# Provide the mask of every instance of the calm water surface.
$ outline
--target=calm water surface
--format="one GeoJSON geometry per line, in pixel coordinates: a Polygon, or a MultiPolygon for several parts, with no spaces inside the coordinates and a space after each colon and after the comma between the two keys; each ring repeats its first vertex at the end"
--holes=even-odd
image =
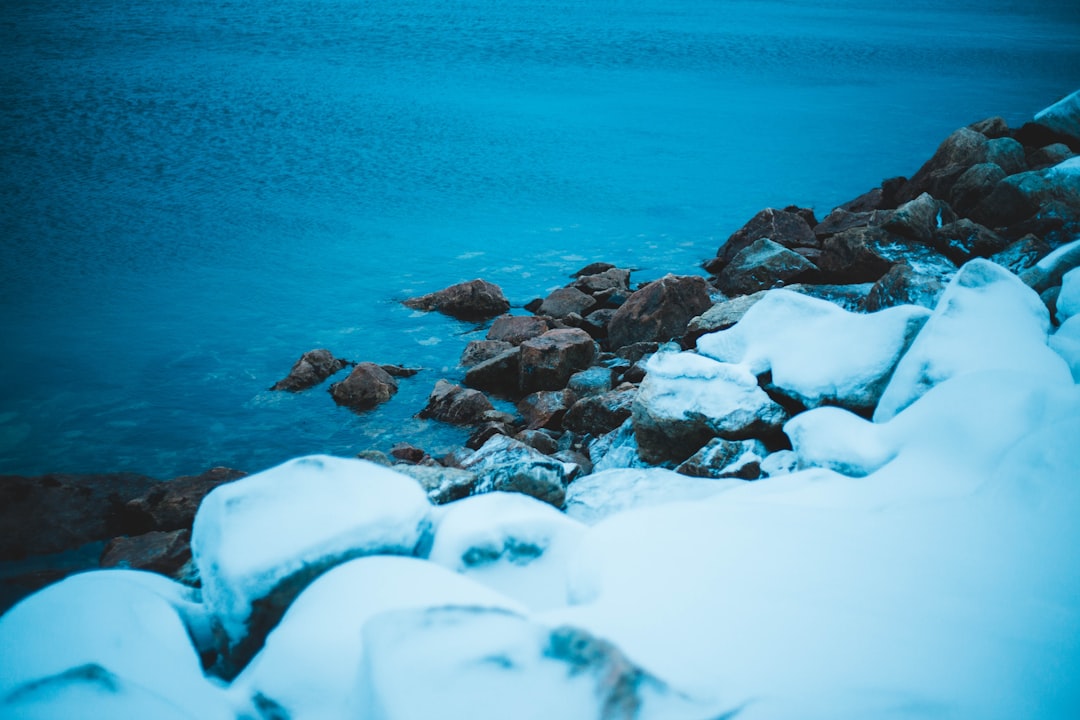
{"type": "Polygon", "coordinates": [[[399,299],[479,276],[500,283],[516,306],[567,281],[566,274],[592,260],[636,267],[635,281],[692,271],[760,207],[800,203],[824,212],[890,176],[911,173],[958,126],[999,113],[1015,125],[1080,85],[1080,8],[1074,0],[953,2],[678,0],[531,2],[520,0],[190,0],[180,3],[145,0],[8,0],[0,11],[0,300],[0,472],[133,470],[165,477],[225,464],[253,471],[309,451],[346,454],[408,438],[437,452],[464,438],[460,431],[412,418],[439,377],[461,378],[457,355],[483,328],[402,308],[399,299]],[[364,415],[336,407],[322,387],[297,396],[266,392],[302,352],[321,345],[346,358],[424,366],[389,404],[364,415]]]}

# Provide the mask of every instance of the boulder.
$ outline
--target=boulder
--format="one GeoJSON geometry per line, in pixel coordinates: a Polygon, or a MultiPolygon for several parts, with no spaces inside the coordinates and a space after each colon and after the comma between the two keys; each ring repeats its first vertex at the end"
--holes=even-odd
{"type": "Polygon", "coordinates": [[[933,246],[953,262],[959,265],[975,257],[989,257],[1004,250],[1008,243],[1004,238],[991,230],[967,218],[962,218],[936,229],[933,235],[933,246]]]}
{"type": "Polygon", "coordinates": [[[430,294],[405,300],[404,304],[408,307],[424,311],[434,310],[459,319],[473,321],[487,319],[508,312],[510,305],[499,286],[480,279],[456,284],[430,294]]]}
{"type": "Polygon", "coordinates": [[[125,534],[131,535],[154,531],[190,530],[199,506],[207,494],[219,486],[243,477],[247,474],[233,469],[218,467],[197,476],[182,476],[169,481],[157,484],[151,489],[125,503],[123,509],[125,534]]]}
{"type": "Polygon", "coordinates": [[[903,257],[907,248],[905,243],[899,242],[892,234],[880,227],[862,227],[843,231],[825,240],[818,266],[834,283],[854,283],[875,282],[903,257]]]}
{"type": "Polygon", "coordinates": [[[520,347],[512,347],[503,353],[474,365],[467,370],[464,381],[467,386],[484,391],[506,396],[514,395],[518,392],[519,380],[519,364],[521,352],[520,347]]]}
{"type": "Polygon", "coordinates": [[[606,339],[608,335],[608,326],[618,310],[611,308],[602,308],[593,311],[584,317],[580,327],[590,334],[594,339],[601,340],[606,339]]]}
{"type": "Polygon", "coordinates": [[[890,216],[891,211],[853,211],[840,207],[830,212],[821,222],[814,227],[813,231],[816,237],[823,239],[847,230],[872,225],[879,225],[890,216]]]}
{"type": "Polygon", "coordinates": [[[761,476],[760,464],[768,453],[763,443],[757,440],[732,441],[719,438],[715,438],[676,468],[676,472],[692,477],[713,478],[737,478],[745,480],[755,480],[761,476]]]}
{"type": "Polygon", "coordinates": [[[554,455],[558,450],[558,443],[554,437],[548,432],[541,430],[533,430],[525,429],[514,435],[515,439],[529,446],[545,455],[554,455]]]}
{"type": "Polygon", "coordinates": [[[154,531],[130,537],[118,537],[110,541],[103,550],[99,563],[102,568],[126,568],[156,572],[163,575],[175,577],[191,558],[190,530],[175,530],[170,532],[154,531]]]}
{"type": "Polygon", "coordinates": [[[389,400],[398,390],[398,382],[379,365],[369,362],[363,362],[356,365],[346,380],[330,385],[329,392],[336,403],[360,411],[371,409],[389,400]]]}
{"type": "Polygon", "coordinates": [[[606,366],[595,366],[579,372],[572,375],[568,382],[567,387],[578,398],[602,394],[612,389],[613,372],[611,368],[606,366]]]}
{"type": "Polygon", "coordinates": [[[712,304],[705,279],[697,276],[677,276],[669,274],[649,284],[632,294],[611,319],[608,328],[608,345],[612,348],[619,348],[639,342],[666,342],[685,333],[687,325],[692,318],[705,312],[712,304]]]}
{"type": "Polygon", "coordinates": [[[462,469],[475,473],[479,477],[476,493],[497,491],[520,492],[561,508],[565,500],[566,470],[563,464],[544,455],[525,444],[504,435],[495,435],[471,456],[462,462],[462,469]]]}
{"type": "Polygon", "coordinates": [[[632,409],[633,426],[641,458],[649,463],[682,462],[715,436],[735,440],[774,435],[786,419],[786,412],[760,388],[755,377],[743,366],[724,363],[693,353],[665,353],[655,354],[648,362],[648,373],[637,394],[632,409]]]}
{"type": "Polygon", "coordinates": [[[514,344],[501,340],[475,340],[468,343],[462,353],[459,363],[462,367],[470,368],[500,355],[513,348],[514,344]]]}
{"type": "Polygon", "coordinates": [[[283,390],[291,392],[298,392],[316,386],[349,364],[346,360],[335,358],[328,349],[316,349],[304,353],[291,369],[287,376],[273,385],[269,390],[276,391],[283,390]]]}
{"type": "Polygon", "coordinates": [[[602,292],[614,291],[621,292],[629,292],[629,286],[630,270],[618,268],[610,268],[602,272],[588,275],[580,276],[574,281],[573,286],[579,290],[590,295],[595,295],[602,292]]]}
{"type": "Polygon", "coordinates": [[[536,312],[540,315],[561,319],[571,314],[583,315],[597,305],[597,301],[589,295],[574,287],[564,287],[554,291],[545,298],[536,312]]]}
{"type": "Polygon", "coordinates": [[[486,336],[486,341],[501,341],[515,346],[528,339],[539,336],[552,328],[544,318],[533,316],[518,316],[504,315],[495,319],[486,336]]]}
{"type": "Polygon", "coordinates": [[[990,140],[1009,136],[1010,130],[1006,120],[999,116],[994,116],[969,125],[968,128],[982,134],[990,140]]]}
{"type": "Polygon", "coordinates": [[[960,128],[952,133],[943,141],[934,154],[910,179],[900,192],[898,198],[901,203],[910,201],[925,192],[937,198],[947,197],[950,187],[957,178],[974,165],[986,161],[989,141],[986,136],[969,128],[960,128]]]}
{"type": "Polygon", "coordinates": [[[457,385],[441,379],[436,384],[425,407],[417,416],[424,418],[430,418],[457,425],[475,425],[484,421],[484,413],[494,409],[490,401],[482,392],[457,385]]]}
{"type": "Polygon", "coordinates": [[[736,254],[720,273],[716,283],[718,288],[728,296],[745,295],[783,285],[789,281],[812,277],[818,270],[816,266],[801,255],[778,244],[767,238],[760,238],[736,254]]]}
{"type": "Polygon", "coordinates": [[[1034,235],[1028,235],[1010,244],[1003,250],[991,256],[990,260],[1015,274],[1020,275],[1025,271],[1032,268],[1043,258],[1050,254],[1051,249],[1047,243],[1034,235]]]}
{"type": "Polygon", "coordinates": [[[1080,211],[1080,158],[1072,158],[1050,168],[1020,173],[1006,177],[997,183],[994,188],[971,212],[971,218],[989,227],[997,227],[1013,225],[1026,219],[1038,212],[1041,206],[1052,201],[1057,201],[1075,213],[1080,211]]]}
{"type": "Polygon", "coordinates": [[[728,263],[742,250],[762,238],[768,238],[780,245],[789,249],[801,247],[808,248],[815,248],[821,245],[804,217],[797,213],[771,208],[766,208],[758,213],[741,228],[729,237],[723,246],[717,251],[717,257],[720,267],[716,267],[716,271],[728,263]]]}
{"type": "Polygon", "coordinates": [[[838,284],[810,284],[798,283],[786,287],[785,289],[815,298],[825,300],[846,310],[854,312],[863,310],[866,298],[872,287],[872,283],[838,284]]]}
{"type": "Polygon", "coordinates": [[[689,323],[684,337],[685,341],[692,342],[702,335],[708,333],[726,329],[736,324],[754,304],[764,297],[768,291],[764,290],[752,294],[744,295],[717,303],[700,315],[691,319],[689,323]]]}
{"type": "Polygon", "coordinates": [[[932,243],[934,230],[957,219],[956,215],[946,202],[933,198],[926,192],[911,201],[903,204],[896,209],[882,225],[885,230],[917,242],[928,244],[932,243]]]}
{"type": "MultiPolygon", "coordinates": [[[[840,210],[852,213],[868,212],[883,208],[884,192],[880,186],[872,189],[853,199],[838,206],[834,210],[840,210]]],[[[815,227],[815,233],[817,236],[816,226],[820,223],[813,223],[811,227],[815,227]]]]}
{"type": "Polygon", "coordinates": [[[638,389],[630,385],[625,385],[602,394],[584,397],[578,400],[567,411],[562,420],[563,427],[577,433],[598,436],[611,432],[619,427],[631,416],[633,403],[638,389]]]}
{"type": "Polygon", "coordinates": [[[1033,150],[1025,157],[1030,170],[1039,170],[1054,166],[1074,156],[1073,151],[1066,145],[1062,143],[1053,143],[1033,150]]]}
{"type": "Polygon", "coordinates": [[[1042,110],[1034,116],[1033,120],[1035,124],[1049,129],[1067,138],[1070,146],[1080,153],[1080,91],[1076,91],[1054,104],[1042,110]]]}
{"type": "Polygon", "coordinates": [[[901,263],[894,266],[873,285],[866,297],[863,308],[866,312],[876,312],[888,308],[905,305],[915,305],[930,309],[935,307],[949,280],[955,272],[955,268],[945,271],[939,269],[932,272],[924,272],[906,263],[901,263]]]}
{"type": "Polygon", "coordinates": [[[568,328],[552,330],[538,337],[525,341],[520,345],[519,372],[519,388],[521,392],[528,393],[540,390],[556,390],[564,388],[573,374],[590,366],[596,357],[596,347],[591,335],[580,329],[568,328]]]}
{"type": "Polygon", "coordinates": [[[617,267],[613,264],[605,262],[593,262],[571,274],[571,277],[576,278],[586,276],[599,274],[615,268],[617,267]]]}
{"type": "MultiPolygon", "coordinates": [[[[1027,285],[1041,294],[1053,287],[1063,285],[1071,271],[1080,266],[1080,236],[1077,239],[1066,245],[1059,247],[1043,258],[1031,268],[1020,273],[1019,277],[1027,285]]],[[[1072,304],[1072,291],[1066,291],[1063,286],[1062,291],[1066,307],[1072,304]]],[[[1060,297],[1057,302],[1062,302],[1060,297]]]]}
{"type": "Polygon", "coordinates": [[[1023,172],[1029,169],[1026,159],[1023,145],[1011,137],[1002,137],[995,139],[991,139],[987,145],[987,162],[998,165],[1007,175],[1023,172]]]}
{"type": "Polygon", "coordinates": [[[991,162],[975,164],[960,176],[950,190],[948,197],[950,203],[960,215],[965,215],[971,212],[993,189],[1007,175],[1001,167],[991,162]]]}
{"type": "Polygon", "coordinates": [[[438,465],[420,465],[400,464],[393,467],[395,471],[412,478],[418,482],[425,492],[430,502],[439,505],[455,501],[473,494],[478,479],[475,473],[460,469],[438,465]]]}
{"type": "Polygon", "coordinates": [[[527,429],[534,430],[545,428],[556,430],[561,429],[563,417],[576,398],[572,392],[565,390],[544,390],[531,393],[518,402],[516,408],[524,419],[527,429]]]}
{"type": "Polygon", "coordinates": [[[395,464],[406,464],[415,465],[427,461],[432,461],[429,455],[423,449],[406,442],[398,442],[393,445],[388,454],[397,461],[395,464]]]}

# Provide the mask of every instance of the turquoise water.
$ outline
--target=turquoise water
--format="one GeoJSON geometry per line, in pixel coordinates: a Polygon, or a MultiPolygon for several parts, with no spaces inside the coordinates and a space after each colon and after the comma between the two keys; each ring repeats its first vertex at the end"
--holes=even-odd
{"type": "Polygon", "coordinates": [[[191,0],[181,3],[146,0],[8,0],[0,11],[0,375],[0,472],[132,470],[165,477],[223,464],[254,471],[304,452],[350,453],[408,438],[437,452],[463,439],[462,432],[412,418],[439,377],[461,378],[457,355],[483,328],[405,310],[398,300],[478,276],[500,283],[516,306],[565,282],[567,274],[590,260],[606,260],[637,268],[635,281],[690,271],[762,206],[798,203],[824,211],[893,175],[912,173],[953,128],[998,113],[1016,125],[1080,84],[1080,9],[1074,1],[929,2],[604,0],[594,2],[321,0],[191,0]],[[298,396],[266,392],[304,350],[322,346],[345,358],[425,366],[389,404],[363,415],[336,407],[322,387],[298,396]]]}

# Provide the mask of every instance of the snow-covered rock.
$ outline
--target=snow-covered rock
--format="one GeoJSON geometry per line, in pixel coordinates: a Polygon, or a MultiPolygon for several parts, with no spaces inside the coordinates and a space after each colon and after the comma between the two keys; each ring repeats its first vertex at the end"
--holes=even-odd
{"type": "Polygon", "coordinates": [[[651,357],[647,365],[648,373],[641,385],[633,407],[632,419],[641,457],[648,462],[683,461],[714,437],[741,439],[772,432],[786,419],[785,412],[760,388],[754,375],[743,366],[725,363],[691,352],[660,352],[651,357]]]}
{"type": "Polygon", "coordinates": [[[496,491],[517,492],[529,495],[561,508],[564,501],[567,477],[573,469],[560,461],[544,455],[526,444],[497,433],[486,441],[482,447],[461,464],[462,468],[476,474],[478,478],[476,493],[483,493],[496,491]]]}
{"type": "Polygon", "coordinates": [[[648,463],[642,460],[639,453],[632,420],[628,418],[616,429],[599,437],[588,446],[589,457],[593,464],[593,472],[622,468],[639,468],[650,467],[648,463]]]}
{"type": "Polygon", "coordinates": [[[1056,315],[1058,322],[1063,324],[1070,318],[1080,314],[1080,268],[1076,268],[1063,275],[1061,289],[1056,302],[1056,315]]]}
{"type": "Polygon", "coordinates": [[[874,407],[897,362],[931,313],[924,308],[908,305],[888,308],[872,314],[852,313],[826,301],[786,290],[774,290],[750,308],[737,324],[726,330],[702,336],[697,342],[698,352],[719,361],[744,364],[755,376],[771,371],[772,385],[808,407],[837,404],[854,409],[870,409],[874,407]]]}
{"type": "Polygon", "coordinates": [[[760,477],[760,463],[768,453],[764,444],[758,440],[733,441],[720,438],[715,438],[676,468],[678,473],[690,476],[715,478],[734,477],[746,480],[752,480],[760,477]]]}
{"type": "Polygon", "coordinates": [[[363,628],[373,618],[388,611],[449,606],[497,609],[514,613],[525,612],[514,601],[437,565],[416,558],[375,556],[350,561],[327,571],[298,596],[276,628],[268,635],[265,646],[229,687],[238,707],[257,705],[273,707],[293,720],[359,717],[357,708],[364,704],[366,695],[360,679],[364,651],[363,628]]]}
{"type": "Polygon", "coordinates": [[[318,574],[345,560],[368,554],[412,554],[428,524],[429,500],[417,481],[375,463],[325,456],[311,456],[291,461],[216,489],[207,496],[196,515],[192,536],[192,552],[203,584],[204,600],[219,622],[225,637],[225,651],[234,669],[240,667],[258,647],[264,635],[298,592],[318,574]],[[259,606],[258,617],[252,617],[256,600],[259,606]]]}
{"type": "Polygon", "coordinates": [[[1016,370],[1059,382],[1072,382],[1066,364],[1046,345],[1050,327],[1048,311],[1037,294],[1010,272],[987,260],[975,259],[965,264],[947,288],[932,315],[897,365],[874,413],[874,421],[881,422],[890,419],[938,383],[961,374],[991,369],[1016,370]]]}
{"type": "Polygon", "coordinates": [[[206,626],[191,590],[160,576],[127,569],[78,574],[37,592],[0,617],[0,718],[135,718],[140,717],[235,718],[223,691],[204,677],[192,636],[205,635],[206,626]]]}
{"type": "Polygon", "coordinates": [[[695,500],[708,497],[744,484],[742,480],[691,477],[662,468],[626,468],[603,470],[576,480],[568,489],[565,514],[590,526],[610,516],[635,508],[648,507],[666,503],[695,500]]]}
{"type": "Polygon", "coordinates": [[[519,493],[492,492],[457,501],[446,506],[436,525],[432,547],[428,556],[430,561],[465,575],[514,599],[532,610],[546,609],[566,604],[566,564],[585,528],[582,524],[568,517],[548,504],[519,493]]]}
{"type": "Polygon", "coordinates": [[[1065,321],[1049,340],[1049,346],[1065,360],[1069,367],[1075,382],[1080,383],[1080,315],[1074,315],[1065,321]]]}

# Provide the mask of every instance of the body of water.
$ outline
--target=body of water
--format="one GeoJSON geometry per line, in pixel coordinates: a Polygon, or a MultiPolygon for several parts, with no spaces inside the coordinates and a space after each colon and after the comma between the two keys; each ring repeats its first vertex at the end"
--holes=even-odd
{"type": "Polygon", "coordinates": [[[525,0],[99,0],[8,0],[0,18],[0,473],[131,470],[167,477],[225,464],[251,472],[305,452],[352,453],[407,438],[436,452],[464,439],[464,432],[413,418],[438,378],[461,379],[455,362],[466,342],[484,335],[478,326],[405,310],[399,299],[479,276],[500,284],[517,307],[567,281],[567,274],[594,259],[635,267],[635,281],[698,270],[724,239],[760,208],[797,203],[824,212],[894,175],[911,174],[954,128],[996,114],[1016,125],[1080,85],[1080,8],[1074,0],[954,2],[855,0],[593,0],[545,2],[525,0]],[[298,395],[267,392],[302,352],[317,346],[349,359],[423,366],[390,403],[363,415],[335,406],[323,387],[298,395]]]}

